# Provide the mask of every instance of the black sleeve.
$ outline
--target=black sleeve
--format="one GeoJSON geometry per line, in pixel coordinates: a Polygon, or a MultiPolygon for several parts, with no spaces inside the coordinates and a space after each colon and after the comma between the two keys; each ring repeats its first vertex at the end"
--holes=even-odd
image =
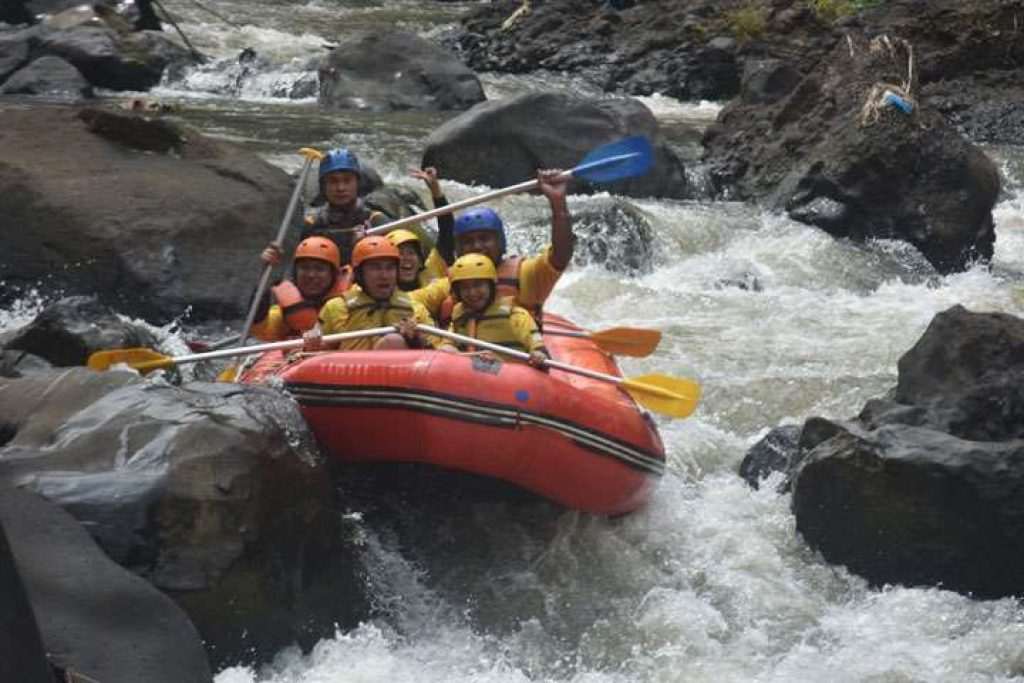
{"type": "MultiPolygon", "coordinates": [[[[438,235],[436,246],[438,252],[449,267],[455,262],[454,226],[455,221],[452,213],[447,213],[437,217],[438,229],[438,235]]],[[[448,205],[447,199],[443,195],[440,197],[433,198],[435,208],[443,207],[448,205]]]]}

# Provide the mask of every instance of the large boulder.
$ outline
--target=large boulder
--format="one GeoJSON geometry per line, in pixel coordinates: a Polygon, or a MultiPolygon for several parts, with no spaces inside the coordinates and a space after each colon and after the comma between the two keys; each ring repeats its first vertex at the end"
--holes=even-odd
{"type": "MultiPolygon", "coordinates": [[[[774,103],[766,103],[758,93],[765,92],[765,85],[751,84],[743,89],[751,96],[730,102],[705,136],[705,158],[719,190],[741,198],[754,199],[797,220],[819,227],[836,236],[856,239],[897,238],[912,244],[942,273],[966,269],[974,260],[991,258],[995,236],[991,212],[1000,190],[998,169],[982,151],[965,140],[940,114],[917,100],[917,75],[907,44],[883,36],[870,41],[850,35],[818,67],[774,103]],[[887,92],[902,93],[913,109],[907,113],[887,101],[887,92]]],[[[776,69],[775,85],[767,91],[778,97],[794,80],[776,69]]],[[[754,71],[748,77],[763,77],[754,71]]]]}
{"type": "MultiPolygon", "coordinates": [[[[213,681],[208,660],[198,633],[183,611],[170,598],[111,560],[72,516],[33,493],[0,486],[0,576],[4,573],[8,559],[2,548],[2,529],[6,529],[14,557],[51,663],[71,681],[93,680],[105,683],[172,683],[213,681]]],[[[6,681],[53,681],[52,677],[30,678],[28,666],[16,674],[2,677],[6,681]]],[[[31,624],[4,622],[4,632],[17,629],[28,645],[31,624]]],[[[26,665],[31,650],[19,654],[26,665]]],[[[5,606],[8,598],[20,597],[5,590],[5,606]]],[[[1,674],[6,663],[0,663],[1,674]]]]}
{"type": "Polygon", "coordinates": [[[172,597],[185,610],[201,634],[215,667],[269,656],[294,641],[308,647],[334,632],[336,625],[354,625],[365,613],[365,599],[354,556],[335,510],[333,484],[293,400],[271,389],[195,382],[180,388],[159,380],[146,380],[129,371],[94,372],[76,368],[18,379],[0,380],[0,411],[4,444],[0,451],[0,483],[31,489],[67,510],[84,525],[108,555],[172,597]]]}
{"type": "Polygon", "coordinates": [[[75,98],[92,96],[93,92],[92,87],[75,67],[63,59],[53,56],[43,56],[13,73],[0,87],[0,94],[57,95],[68,95],[75,98]]]}
{"type": "Polygon", "coordinates": [[[109,11],[97,12],[103,5],[96,5],[94,9],[88,6],[80,6],[49,18],[41,24],[19,30],[0,33],[0,83],[12,70],[9,64],[22,53],[21,63],[45,57],[59,58],[72,65],[92,86],[116,90],[146,90],[160,82],[165,70],[179,70],[185,65],[193,63],[198,57],[159,30],[134,31],[131,24],[109,11]]]}
{"type": "Polygon", "coordinates": [[[938,585],[984,598],[1024,594],[1024,577],[1018,570],[1024,555],[1024,429],[1024,320],[1004,314],[980,314],[957,306],[937,315],[921,339],[900,359],[898,384],[886,397],[870,400],[856,419],[841,421],[813,417],[791,433],[768,435],[776,444],[774,465],[764,455],[768,442],[751,451],[744,467],[749,473],[758,462],[763,470],[782,469],[791,481],[797,528],[807,542],[831,562],[842,564],[876,584],[938,585]]]}
{"type": "Polygon", "coordinates": [[[29,42],[26,38],[23,31],[0,33],[0,83],[6,81],[8,77],[29,63],[30,57],[30,49],[29,42]]]}
{"type": "Polygon", "coordinates": [[[462,110],[485,99],[482,87],[476,75],[449,52],[412,33],[397,31],[359,35],[337,46],[323,60],[319,69],[319,102],[322,107],[330,109],[365,109],[377,111],[410,110],[462,110]]]}
{"type": "MultiPolygon", "coordinates": [[[[25,588],[25,583],[21,575],[22,566],[18,564],[11,550],[4,525],[0,522],[0,586],[4,599],[0,604],[0,649],[0,680],[28,683],[54,683],[54,677],[50,668],[34,612],[25,588]]],[[[0,490],[1,497],[5,490],[0,490]]],[[[41,539],[48,538],[44,534],[41,539]]]]}
{"type": "Polygon", "coordinates": [[[123,313],[161,322],[179,316],[190,307],[194,317],[238,318],[260,268],[255,253],[276,230],[290,194],[288,175],[253,154],[228,143],[210,140],[189,129],[174,126],[178,142],[164,153],[154,153],[153,148],[168,144],[170,123],[136,114],[108,112],[80,115],[75,108],[42,105],[31,108],[0,108],[0,223],[1,279],[5,281],[4,297],[10,300],[22,288],[61,289],[70,294],[94,293],[123,313]]]}
{"type": "MultiPolygon", "coordinates": [[[[534,177],[538,168],[570,168],[576,165],[593,149],[626,136],[641,135],[648,137],[656,149],[655,164],[646,175],[600,186],[613,193],[639,197],[684,198],[690,196],[690,189],[682,163],[671,149],[659,142],[658,123],[649,109],[640,102],[630,99],[590,99],[555,92],[527,93],[510,99],[484,102],[448,121],[428,136],[422,165],[437,167],[442,177],[466,183],[481,183],[495,187],[509,186],[534,177]]],[[[587,189],[584,183],[575,183],[576,189],[587,189]]]]}
{"type": "Polygon", "coordinates": [[[157,341],[153,335],[142,326],[128,322],[98,302],[95,297],[77,296],[62,299],[41,311],[31,323],[18,331],[4,344],[3,349],[26,351],[56,366],[68,366],[85,365],[90,354],[99,350],[138,347],[154,347],[157,341]]]}

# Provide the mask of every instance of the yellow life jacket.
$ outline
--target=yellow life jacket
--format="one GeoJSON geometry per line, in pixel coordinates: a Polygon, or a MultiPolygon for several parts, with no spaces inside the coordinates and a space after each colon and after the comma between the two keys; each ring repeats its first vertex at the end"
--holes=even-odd
{"type": "MultiPolygon", "coordinates": [[[[495,300],[507,298],[513,299],[515,305],[525,308],[531,315],[539,326],[542,326],[543,316],[542,305],[526,306],[518,301],[520,286],[520,271],[523,260],[522,256],[511,256],[503,259],[501,264],[497,266],[497,284],[495,300]]],[[[443,302],[438,315],[439,323],[443,326],[449,324],[453,319],[456,302],[453,296],[449,295],[448,299],[443,302]]]]}
{"type": "MultiPolygon", "coordinates": [[[[524,352],[531,352],[528,338],[532,333],[527,329],[517,330],[513,323],[513,302],[507,298],[494,301],[479,314],[466,311],[462,303],[457,304],[453,311],[451,330],[459,334],[524,352]]],[[[475,351],[470,345],[459,344],[458,349],[465,351],[475,351]]],[[[529,320],[525,313],[520,313],[520,320],[529,320]]],[[[536,334],[536,328],[531,324],[532,331],[536,334]]]]}

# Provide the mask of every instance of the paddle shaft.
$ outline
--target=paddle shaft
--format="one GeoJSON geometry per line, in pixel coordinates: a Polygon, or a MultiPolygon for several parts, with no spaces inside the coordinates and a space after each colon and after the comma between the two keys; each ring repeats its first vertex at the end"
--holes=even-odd
{"type": "MultiPolygon", "coordinates": [[[[277,342],[272,342],[245,347],[212,351],[176,357],[167,358],[167,362],[178,364],[191,363],[214,359],[232,357],[283,349],[300,348],[303,344],[303,339],[293,339],[277,342]]],[[[387,326],[358,331],[332,334],[323,336],[321,341],[328,343],[370,336],[374,336],[396,332],[395,326],[387,326]]]]}
{"type": "MultiPolygon", "coordinates": [[[[490,350],[501,354],[528,361],[531,354],[441,329],[423,324],[418,324],[417,328],[429,334],[458,341],[465,344],[490,350]]],[[[544,362],[545,366],[596,379],[617,384],[624,384],[625,378],[614,376],[549,359],[544,362]]]]}
{"type": "MultiPolygon", "coordinates": [[[[305,184],[305,179],[315,158],[311,153],[307,156],[288,204],[287,210],[279,228],[275,241],[278,244],[283,244],[286,235],[292,221],[297,203],[305,184]]],[[[252,327],[264,293],[268,286],[274,265],[269,263],[264,266],[257,288],[255,296],[249,310],[239,338],[240,343],[245,345],[252,327]]]]}
{"type": "MultiPolygon", "coordinates": [[[[536,190],[539,186],[539,182],[536,178],[511,186],[495,190],[421,213],[393,221],[367,230],[368,235],[386,234],[396,229],[422,221],[505,196],[536,190]]],[[[603,167],[622,162],[631,158],[635,154],[621,154],[581,165],[569,170],[563,171],[561,176],[568,178],[591,169],[603,167]]]]}

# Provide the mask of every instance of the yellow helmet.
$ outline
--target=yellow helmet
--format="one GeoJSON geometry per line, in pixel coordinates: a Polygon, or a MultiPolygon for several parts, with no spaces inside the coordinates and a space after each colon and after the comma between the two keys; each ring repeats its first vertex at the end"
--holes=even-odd
{"type": "Polygon", "coordinates": [[[418,235],[412,231],[400,228],[392,231],[387,234],[387,238],[395,247],[399,247],[400,245],[414,240],[419,248],[420,244],[420,240],[418,235]]]}
{"type": "Polygon", "coordinates": [[[476,279],[484,279],[497,283],[497,271],[492,261],[488,256],[480,254],[467,254],[458,258],[449,270],[449,281],[453,284],[460,281],[476,279]]]}

